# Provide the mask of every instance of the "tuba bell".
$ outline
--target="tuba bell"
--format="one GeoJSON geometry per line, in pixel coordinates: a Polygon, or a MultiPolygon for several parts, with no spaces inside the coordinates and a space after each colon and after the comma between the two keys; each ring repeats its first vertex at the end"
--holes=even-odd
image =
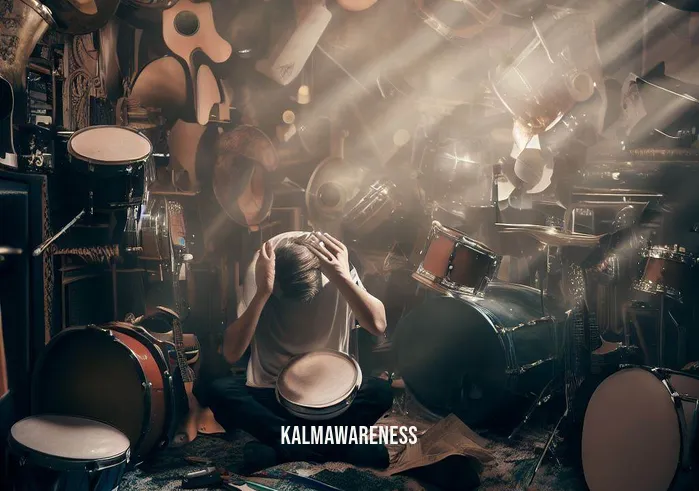
{"type": "Polygon", "coordinates": [[[0,80],[11,89],[12,101],[10,110],[11,118],[3,118],[3,127],[0,137],[0,163],[13,167],[17,167],[16,154],[12,129],[12,121],[23,123],[27,118],[27,79],[26,70],[30,56],[39,41],[50,27],[56,27],[50,10],[45,6],[36,0],[11,0],[11,11],[3,13],[3,21],[0,25],[0,36],[2,43],[0,50],[0,80]]]}

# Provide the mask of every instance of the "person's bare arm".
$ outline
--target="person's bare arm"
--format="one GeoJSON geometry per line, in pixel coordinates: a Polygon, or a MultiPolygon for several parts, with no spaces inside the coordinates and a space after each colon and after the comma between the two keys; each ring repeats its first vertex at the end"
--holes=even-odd
{"type": "Polygon", "coordinates": [[[383,302],[372,295],[362,288],[349,278],[342,278],[335,282],[338,289],[352,310],[360,326],[375,336],[381,336],[385,333],[386,327],[386,317],[385,308],[383,302]]]}
{"type": "Polygon", "coordinates": [[[379,336],[383,335],[386,329],[386,317],[385,308],[382,302],[355,283],[352,279],[347,248],[338,240],[328,234],[315,233],[308,242],[307,246],[320,259],[322,271],[337,288],[352,310],[360,326],[374,335],[379,336]]]}
{"type": "Polygon", "coordinates": [[[273,246],[268,242],[264,244],[260,251],[255,267],[256,292],[244,312],[225,329],[223,340],[223,355],[228,363],[236,363],[243,355],[251,342],[264,307],[273,291],[275,272],[275,256],[273,246]]]}

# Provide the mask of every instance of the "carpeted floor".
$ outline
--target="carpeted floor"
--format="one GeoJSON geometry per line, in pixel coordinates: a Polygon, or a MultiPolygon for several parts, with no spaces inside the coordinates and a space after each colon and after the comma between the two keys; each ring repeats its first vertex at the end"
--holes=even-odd
{"type": "MultiPolygon", "coordinates": [[[[179,490],[183,474],[203,467],[192,466],[185,461],[186,455],[208,459],[216,466],[225,468],[234,473],[239,472],[243,462],[243,447],[252,438],[241,432],[224,437],[201,436],[185,447],[165,450],[152,461],[126,474],[120,491],[179,490]]],[[[542,450],[548,434],[545,423],[531,425],[522,431],[514,443],[494,434],[481,433],[487,440],[486,448],[495,455],[495,460],[483,467],[480,473],[481,485],[477,491],[512,491],[524,489],[542,450]]],[[[257,475],[271,480],[265,483],[280,491],[300,491],[313,489],[297,483],[283,480],[283,471],[293,471],[307,475],[345,491],[441,491],[434,486],[403,476],[384,477],[365,469],[359,469],[343,464],[326,464],[322,466],[303,463],[293,463],[269,469],[257,475]]],[[[562,464],[556,451],[551,458],[546,459],[529,489],[540,491],[586,491],[586,486],[575,470],[562,464]]],[[[417,411],[406,411],[405,404],[384,417],[380,424],[414,424],[421,429],[426,429],[432,424],[417,411]]],[[[400,448],[391,448],[391,453],[395,454],[400,448]]]]}

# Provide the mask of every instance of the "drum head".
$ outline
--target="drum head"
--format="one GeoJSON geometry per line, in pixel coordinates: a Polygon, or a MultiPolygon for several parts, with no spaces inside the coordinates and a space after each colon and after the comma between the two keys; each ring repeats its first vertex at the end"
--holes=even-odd
{"type": "Polygon", "coordinates": [[[333,351],[319,351],[302,355],[292,359],[279,375],[277,382],[277,391],[280,397],[296,405],[311,408],[325,408],[339,403],[348,397],[357,386],[361,376],[354,361],[347,355],[333,351]]]}
{"type": "Polygon", "coordinates": [[[123,165],[142,161],[150,156],[152,151],[151,142],[144,136],[133,129],[115,126],[93,126],[79,131],[73,134],[68,143],[68,151],[73,157],[92,164],[103,165],[123,165]]]}
{"type": "Polygon", "coordinates": [[[590,491],[653,491],[668,490],[673,480],[680,460],[681,436],[677,414],[670,393],[662,382],[649,371],[639,368],[631,368],[613,374],[600,385],[592,396],[585,414],[582,438],[582,461],[585,478],[590,491]]]}
{"type": "Polygon", "coordinates": [[[70,460],[101,461],[125,456],[130,446],[128,438],[116,428],[94,420],[69,416],[47,415],[26,418],[16,423],[11,430],[11,438],[17,443],[27,448],[48,456],[52,456],[70,460]]]}
{"type": "Polygon", "coordinates": [[[32,412],[36,414],[58,414],[84,417],[101,421],[120,429],[134,445],[139,441],[146,423],[143,416],[146,412],[146,394],[142,385],[145,381],[144,374],[132,351],[116,339],[107,331],[96,328],[71,328],[62,332],[53,339],[40,359],[33,376],[32,393],[32,412]]]}

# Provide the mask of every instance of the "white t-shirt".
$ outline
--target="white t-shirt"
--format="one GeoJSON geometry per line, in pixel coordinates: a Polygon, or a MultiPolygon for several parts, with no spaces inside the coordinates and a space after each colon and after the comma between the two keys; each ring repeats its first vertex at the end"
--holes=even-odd
{"type": "MultiPolygon", "coordinates": [[[[251,355],[247,370],[247,386],[259,388],[271,388],[275,386],[278,375],[292,357],[309,352],[322,349],[332,349],[345,353],[349,351],[350,332],[355,326],[354,317],[350,308],[338,290],[326,277],[322,274],[322,289],[310,303],[281,304],[273,295],[267,302],[260,317],[251,345],[251,355]]],[[[254,257],[246,273],[243,285],[243,297],[238,307],[238,316],[242,315],[256,293],[255,267],[259,252],[254,257]]],[[[271,241],[273,248],[283,239],[291,239],[308,235],[308,232],[288,232],[273,237],[271,241]]],[[[353,282],[363,288],[356,270],[352,267],[351,271],[353,282]]]]}

